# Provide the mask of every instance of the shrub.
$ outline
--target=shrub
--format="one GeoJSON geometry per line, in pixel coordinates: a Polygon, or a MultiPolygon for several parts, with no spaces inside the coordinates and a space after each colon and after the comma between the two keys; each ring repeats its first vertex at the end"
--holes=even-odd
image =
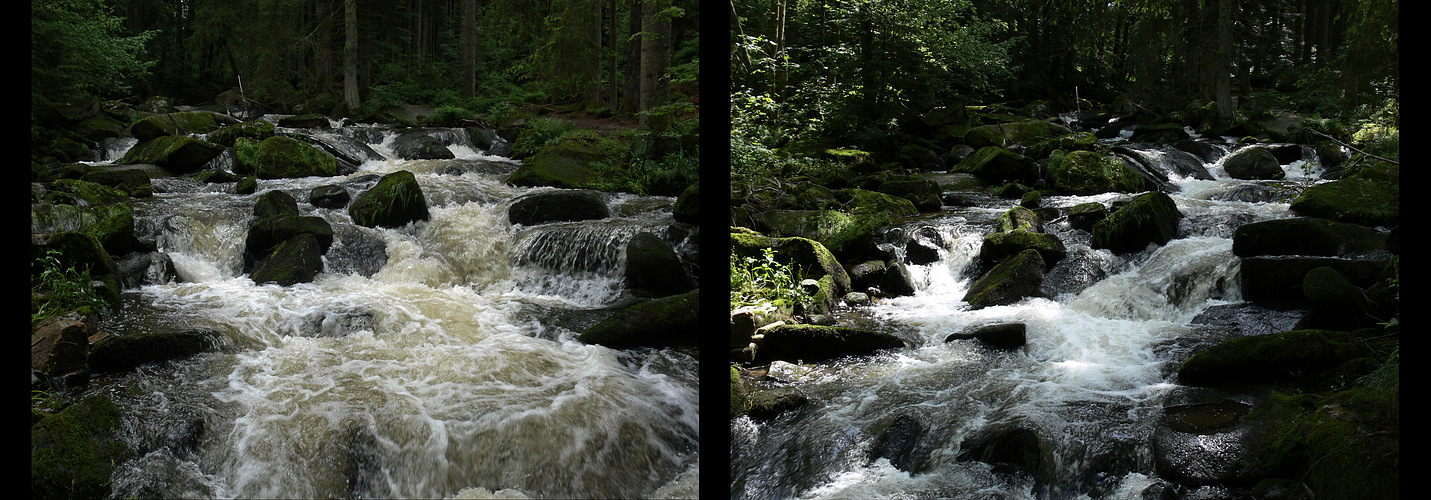
{"type": "Polygon", "coordinates": [[[47,255],[36,260],[34,264],[40,268],[40,273],[32,277],[32,290],[40,293],[49,292],[49,296],[41,300],[32,307],[32,323],[65,311],[90,309],[96,313],[105,306],[105,302],[92,287],[92,280],[88,270],[80,271],[73,267],[62,269],[59,258],[60,252],[51,249],[47,255]]]}

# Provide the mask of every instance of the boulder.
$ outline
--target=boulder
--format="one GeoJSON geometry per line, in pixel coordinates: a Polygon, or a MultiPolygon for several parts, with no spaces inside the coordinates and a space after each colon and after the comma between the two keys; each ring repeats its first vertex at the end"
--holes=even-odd
{"type": "Polygon", "coordinates": [[[49,250],[59,251],[58,268],[62,270],[73,268],[77,271],[88,272],[92,280],[101,282],[104,286],[94,286],[95,290],[109,307],[116,308],[122,306],[119,295],[120,285],[118,267],[105,249],[95,237],[79,232],[60,232],[45,237],[42,245],[31,245],[31,261],[47,255],[49,250]]]}
{"type": "Polygon", "coordinates": [[[691,224],[699,224],[699,182],[686,188],[678,197],[672,210],[672,216],[676,221],[691,224]]]}
{"type": "Polygon", "coordinates": [[[878,283],[878,287],[882,295],[886,297],[911,296],[917,291],[914,281],[905,264],[896,260],[891,260],[886,267],[878,283]]]}
{"type": "Polygon", "coordinates": [[[1266,383],[1297,381],[1303,377],[1334,368],[1351,359],[1367,355],[1370,351],[1360,340],[1348,332],[1321,330],[1295,330],[1234,339],[1211,347],[1195,354],[1181,365],[1178,371],[1178,380],[1180,384],[1208,387],[1242,386],[1266,383]]]}
{"type": "Polygon", "coordinates": [[[169,254],[160,252],[136,252],[116,261],[122,287],[126,289],[132,289],[151,284],[163,284],[170,283],[177,279],[177,272],[169,254]]]}
{"type": "Polygon", "coordinates": [[[1358,328],[1375,326],[1380,321],[1368,315],[1375,307],[1366,291],[1354,285],[1333,268],[1324,266],[1310,269],[1303,278],[1302,291],[1307,300],[1309,308],[1309,326],[1350,331],[1358,328]]]}
{"type": "Polygon", "coordinates": [[[327,208],[341,208],[347,205],[351,198],[351,196],[347,189],[338,185],[324,185],[313,188],[309,194],[309,202],[316,207],[327,208]]]}
{"type": "Polygon", "coordinates": [[[975,127],[966,132],[964,139],[964,143],[976,148],[994,146],[1003,148],[1013,145],[1032,145],[1042,140],[1072,133],[1072,131],[1062,125],[1036,120],[1005,123],[975,127]]]}
{"type": "Polygon", "coordinates": [[[1384,245],[1387,236],[1364,226],[1311,217],[1279,219],[1244,224],[1236,229],[1233,236],[1233,253],[1241,258],[1264,255],[1288,255],[1333,256],[1370,251],[1384,245]]]}
{"type": "Polygon", "coordinates": [[[958,333],[952,334],[945,338],[945,343],[960,340],[977,340],[984,345],[994,349],[1007,350],[1023,347],[1026,343],[1026,327],[1024,323],[1006,323],[979,326],[958,333]]]}
{"type": "Polygon", "coordinates": [[[1142,175],[1115,156],[1094,151],[1080,150],[1065,154],[1053,153],[1049,158],[1047,178],[1048,182],[1055,192],[1066,195],[1088,195],[1114,191],[1133,192],[1141,190],[1144,180],[1142,175]]]}
{"type": "Polygon", "coordinates": [[[299,213],[296,200],[292,196],[281,190],[273,190],[264,193],[256,199],[253,212],[256,218],[261,219],[283,216],[297,216],[299,213]]]}
{"type": "Polygon", "coordinates": [[[1030,179],[1037,177],[1037,171],[1032,159],[1023,156],[1009,151],[1001,147],[993,146],[986,146],[967,156],[958,164],[949,170],[950,173],[970,173],[976,175],[987,182],[995,182],[1030,179]]]}
{"type": "Polygon", "coordinates": [[[348,212],[355,223],[365,227],[400,227],[408,223],[429,218],[427,203],[420,186],[411,172],[403,170],[386,175],[372,188],[356,197],[348,206],[348,212]]]}
{"type": "Polygon", "coordinates": [[[823,245],[816,241],[800,237],[772,238],[757,234],[731,232],[731,240],[732,254],[738,258],[763,258],[763,248],[772,248],[777,262],[792,264],[803,273],[798,279],[808,279],[823,280],[828,277],[833,295],[825,299],[829,308],[837,305],[838,298],[851,291],[849,277],[843,267],[831,252],[823,245]]]}
{"type": "Polygon", "coordinates": [[[237,120],[222,114],[206,111],[184,111],[146,116],[130,126],[130,131],[133,136],[143,142],[166,136],[179,136],[189,134],[207,133],[221,127],[236,124],[237,120]]]}
{"type": "Polygon", "coordinates": [[[847,327],[808,325],[777,325],[765,329],[763,348],[756,352],[760,359],[773,360],[816,362],[850,356],[860,356],[872,354],[880,350],[906,347],[905,342],[899,338],[889,334],[867,330],[847,327]]]}
{"type": "Polygon", "coordinates": [[[522,166],[508,177],[506,182],[514,186],[529,187],[547,186],[571,189],[584,188],[594,174],[591,164],[602,159],[600,151],[592,144],[586,141],[567,137],[540,151],[535,155],[523,161],[522,166]]]}
{"type": "Polygon", "coordinates": [[[1380,226],[1391,227],[1399,225],[1399,166],[1377,162],[1339,180],[1311,186],[1293,200],[1290,208],[1299,214],[1374,227],[1380,226]]]}
{"type": "Polygon", "coordinates": [[[1098,202],[1088,202],[1076,205],[1068,209],[1067,214],[1068,221],[1073,228],[1087,231],[1091,231],[1094,225],[1111,215],[1108,209],[1098,202]]]}
{"type": "Polygon", "coordinates": [[[275,135],[275,127],[273,123],[263,120],[254,120],[222,128],[208,135],[208,141],[228,147],[234,147],[238,138],[247,138],[260,142],[275,135]]]}
{"type": "Polygon", "coordinates": [[[43,319],[32,326],[32,370],[54,377],[85,369],[89,348],[88,336],[93,333],[81,314],[73,311],[43,319]]]}
{"type": "Polygon", "coordinates": [[[662,296],[685,292],[695,288],[695,284],[685,270],[681,261],[669,244],[654,234],[647,232],[635,234],[626,244],[626,267],[624,275],[629,289],[640,290],[662,296]]]}
{"type": "Polygon", "coordinates": [[[129,168],[127,169],[100,169],[86,173],[80,180],[94,183],[116,189],[126,193],[131,197],[138,198],[152,196],[153,190],[149,174],[143,170],[129,168]]]}
{"type": "Polygon", "coordinates": [[[809,398],[799,393],[795,387],[775,387],[773,388],[759,388],[752,391],[748,396],[745,407],[745,412],[751,419],[759,421],[771,421],[788,412],[795,412],[809,405],[809,398]]]}
{"type": "Polygon", "coordinates": [[[552,190],[532,193],[524,196],[512,203],[508,210],[508,217],[511,224],[535,225],[553,222],[601,219],[607,218],[610,214],[605,201],[600,192],[587,190],[552,190]]]}
{"type": "Polygon", "coordinates": [[[294,138],[282,136],[274,136],[260,141],[243,137],[236,139],[234,172],[242,174],[252,173],[262,179],[294,178],[314,176],[333,176],[338,174],[337,160],[332,154],[294,138]]]}
{"type": "Polygon", "coordinates": [[[654,347],[694,345],[699,342],[700,323],[699,318],[699,288],[685,293],[646,301],[620,310],[586,329],[577,339],[584,343],[597,344],[613,348],[654,347]]]}
{"type": "Polygon", "coordinates": [[[31,206],[32,235],[38,235],[75,232],[87,235],[96,239],[109,255],[121,255],[129,252],[133,249],[135,221],[133,209],[128,203],[121,203],[98,205],[84,205],[39,203],[31,206]]]}
{"type": "Polygon", "coordinates": [[[327,117],[320,114],[312,113],[307,114],[297,115],[283,117],[278,120],[277,126],[288,128],[320,128],[325,129],[330,128],[330,123],[327,117]]]}
{"type": "Polygon", "coordinates": [[[138,143],[128,151],[119,162],[125,164],[153,164],[175,174],[186,174],[198,171],[225,150],[223,146],[185,136],[171,136],[159,137],[138,143]]]}
{"type": "Polygon", "coordinates": [[[1108,217],[1093,226],[1091,248],[1100,249],[1109,249],[1116,253],[1129,253],[1144,250],[1150,244],[1162,245],[1176,237],[1182,214],[1177,208],[1176,203],[1166,194],[1154,191],[1140,195],[1108,217]]]}
{"type": "Polygon", "coordinates": [[[1046,266],[1038,251],[1029,249],[1005,259],[971,285],[963,300],[969,304],[971,309],[979,309],[990,306],[1013,304],[1026,297],[1035,295],[1044,277],[1046,266]]]}
{"type": "Polygon", "coordinates": [[[313,234],[303,233],[285,241],[274,248],[270,254],[257,262],[250,277],[257,284],[276,283],[282,286],[290,286],[297,283],[310,282],[323,271],[322,248],[317,238],[313,234]]]}
{"type": "Polygon", "coordinates": [[[106,498],[109,492],[111,475],[115,467],[133,457],[134,453],[121,438],[121,422],[120,411],[106,395],[92,395],[52,416],[46,417],[31,427],[31,448],[30,497],[38,499],[83,498],[106,498]]]}
{"type": "Polygon", "coordinates": [[[1387,265],[1387,260],[1365,260],[1322,257],[1259,256],[1242,258],[1239,273],[1243,299],[1252,302],[1305,301],[1304,280],[1308,272],[1319,267],[1327,266],[1335,270],[1353,285],[1363,289],[1368,289],[1382,280],[1382,271],[1387,265]]]}
{"type": "Polygon", "coordinates": [[[1044,447],[1042,440],[1034,430],[1019,427],[997,430],[988,435],[966,439],[960,446],[961,451],[957,458],[961,461],[978,461],[992,465],[992,471],[996,473],[1011,474],[1021,472],[1040,477],[1043,466],[1044,447]]]}
{"type": "Polygon", "coordinates": [[[425,159],[451,159],[456,157],[442,142],[422,131],[411,131],[400,134],[393,140],[392,151],[400,158],[408,160],[425,159]]]}
{"type": "Polygon", "coordinates": [[[1259,146],[1250,146],[1240,150],[1224,160],[1223,166],[1228,175],[1236,179],[1255,180],[1275,180],[1285,178],[1285,173],[1277,159],[1267,148],[1259,146]]]}
{"type": "Polygon", "coordinates": [[[185,358],[213,349],[222,340],[222,333],[187,331],[185,332],[151,332],[122,335],[109,335],[96,342],[93,346],[89,357],[90,365],[96,373],[116,373],[130,371],[142,364],[185,358]]]}
{"type": "Polygon", "coordinates": [[[920,212],[936,212],[943,206],[940,198],[941,190],[937,182],[928,179],[907,177],[899,179],[887,181],[879,185],[877,191],[886,194],[903,198],[910,201],[920,212]]]}
{"type": "Polygon", "coordinates": [[[268,258],[279,245],[301,234],[313,235],[319,246],[319,255],[326,253],[334,241],[334,233],[330,224],[324,218],[313,216],[284,215],[258,219],[247,233],[244,256],[246,269],[251,269],[254,264],[263,259],[268,258]]]}
{"type": "Polygon", "coordinates": [[[880,458],[886,458],[895,468],[912,474],[922,472],[925,455],[919,452],[923,440],[924,426],[917,417],[905,414],[896,417],[884,425],[882,430],[878,431],[868,453],[868,460],[872,462],[880,458]]]}

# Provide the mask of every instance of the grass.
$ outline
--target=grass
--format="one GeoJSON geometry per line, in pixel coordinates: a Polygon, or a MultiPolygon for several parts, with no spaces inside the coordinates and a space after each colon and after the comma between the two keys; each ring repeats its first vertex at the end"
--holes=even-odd
{"type": "Polygon", "coordinates": [[[106,305],[104,301],[92,287],[92,280],[88,270],[80,271],[73,267],[62,269],[59,258],[61,253],[51,249],[46,256],[36,259],[35,264],[42,270],[38,276],[32,276],[32,291],[48,295],[38,298],[31,315],[32,323],[71,310],[79,310],[83,312],[87,309],[98,312],[106,305]]]}

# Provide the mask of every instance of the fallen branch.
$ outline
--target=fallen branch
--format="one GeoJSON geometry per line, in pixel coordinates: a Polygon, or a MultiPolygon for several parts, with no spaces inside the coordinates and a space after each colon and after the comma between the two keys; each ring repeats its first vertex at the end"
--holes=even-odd
{"type": "Polygon", "coordinates": [[[1329,135],[1316,130],[1309,127],[1305,129],[1331,140],[1355,152],[1381,160],[1390,163],[1395,164],[1399,166],[1399,161],[1389,159],[1363,151],[1341,141],[1329,135]]]}

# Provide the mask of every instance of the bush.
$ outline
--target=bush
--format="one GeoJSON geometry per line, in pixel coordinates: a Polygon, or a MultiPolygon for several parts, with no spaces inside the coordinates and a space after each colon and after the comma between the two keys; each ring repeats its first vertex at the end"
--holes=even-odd
{"type": "Polygon", "coordinates": [[[66,311],[89,309],[94,312],[98,312],[105,306],[105,302],[92,287],[92,280],[88,270],[80,271],[73,267],[60,269],[59,251],[50,250],[47,255],[36,260],[34,264],[39,267],[40,273],[32,277],[32,291],[50,294],[32,306],[32,323],[66,311]]]}
{"type": "Polygon", "coordinates": [[[740,305],[762,302],[784,302],[791,305],[810,303],[813,298],[801,288],[799,277],[801,273],[793,265],[776,262],[773,250],[769,248],[763,248],[763,258],[748,257],[740,258],[733,254],[730,258],[731,310],[740,305]]]}
{"type": "Polygon", "coordinates": [[[432,114],[426,118],[426,123],[431,126],[444,127],[451,127],[458,126],[460,121],[464,119],[476,119],[476,114],[463,107],[446,105],[436,108],[432,114]]]}

